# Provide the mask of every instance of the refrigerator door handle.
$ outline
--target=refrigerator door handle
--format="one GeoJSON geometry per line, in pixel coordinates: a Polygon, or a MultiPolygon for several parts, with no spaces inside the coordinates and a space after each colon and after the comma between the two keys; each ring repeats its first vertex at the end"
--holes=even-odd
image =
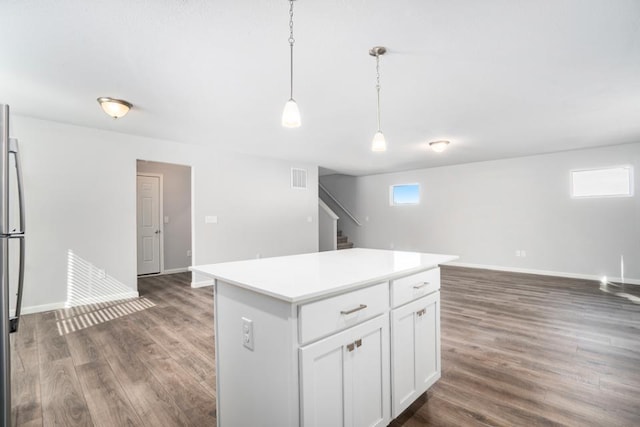
{"type": "Polygon", "coordinates": [[[20,253],[19,264],[18,284],[15,314],[10,319],[10,333],[15,333],[18,329],[20,316],[21,314],[25,267],[25,240],[23,235],[16,235],[14,236],[10,236],[10,238],[19,240],[20,253]]]}
{"type": "Polygon", "coordinates": [[[14,155],[15,161],[18,194],[19,208],[19,218],[20,230],[12,232],[10,234],[24,234],[25,230],[25,216],[23,186],[23,181],[21,161],[19,150],[18,140],[14,138],[9,138],[9,153],[14,155]]]}

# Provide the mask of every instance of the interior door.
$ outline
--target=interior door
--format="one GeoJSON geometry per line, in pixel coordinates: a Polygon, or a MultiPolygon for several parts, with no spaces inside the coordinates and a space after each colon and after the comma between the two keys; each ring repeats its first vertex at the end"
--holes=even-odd
{"type": "Polygon", "coordinates": [[[157,176],[137,175],[137,248],[138,270],[138,275],[147,274],[160,273],[160,178],[157,176]]]}

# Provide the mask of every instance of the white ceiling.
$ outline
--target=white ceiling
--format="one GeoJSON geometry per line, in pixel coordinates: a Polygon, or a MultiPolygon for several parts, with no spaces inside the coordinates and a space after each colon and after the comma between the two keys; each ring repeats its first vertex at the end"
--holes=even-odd
{"type": "Polygon", "coordinates": [[[285,130],[280,124],[281,111],[288,96],[288,2],[284,0],[243,1],[183,0],[60,0],[54,1],[0,0],[0,102],[9,103],[16,114],[188,143],[205,144],[252,154],[310,162],[337,172],[359,175],[640,141],[640,0],[297,0],[295,4],[295,95],[302,113],[303,127],[285,130]],[[369,47],[383,44],[390,52],[381,59],[382,87],[382,127],[390,149],[385,153],[370,153],[370,141],[376,129],[375,92],[375,60],[367,54],[369,47]],[[102,113],[95,99],[100,96],[124,97],[136,106],[128,116],[115,122],[102,113]],[[426,150],[428,140],[451,139],[450,149],[440,155],[426,150]]]}

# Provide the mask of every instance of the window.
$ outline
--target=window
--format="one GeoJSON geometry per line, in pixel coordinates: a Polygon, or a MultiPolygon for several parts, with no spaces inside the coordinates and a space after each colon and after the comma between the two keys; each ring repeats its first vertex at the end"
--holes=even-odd
{"type": "Polygon", "coordinates": [[[571,171],[571,193],[572,197],[580,198],[585,197],[627,197],[633,195],[632,182],[632,166],[623,166],[621,167],[616,167],[585,170],[577,170],[571,171]]]}
{"type": "Polygon", "coordinates": [[[392,206],[405,205],[415,205],[419,204],[420,198],[420,188],[419,184],[402,184],[400,185],[392,185],[390,188],[390,203],[392,206]]]}

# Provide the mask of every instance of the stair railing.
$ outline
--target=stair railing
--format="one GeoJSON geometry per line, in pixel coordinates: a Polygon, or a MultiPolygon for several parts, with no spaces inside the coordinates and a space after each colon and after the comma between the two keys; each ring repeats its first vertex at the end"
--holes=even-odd
{"type": "Polygon", "coordinates": [[[324,191],[324,193],[328,195],[331,200],[336,203],[337,206],[345,212],[350,219],[354,221],[354,223],[360,226],[362,225],[358,219],[343,205],[320,183],[318,183],[320,189],[324,191]]]}

